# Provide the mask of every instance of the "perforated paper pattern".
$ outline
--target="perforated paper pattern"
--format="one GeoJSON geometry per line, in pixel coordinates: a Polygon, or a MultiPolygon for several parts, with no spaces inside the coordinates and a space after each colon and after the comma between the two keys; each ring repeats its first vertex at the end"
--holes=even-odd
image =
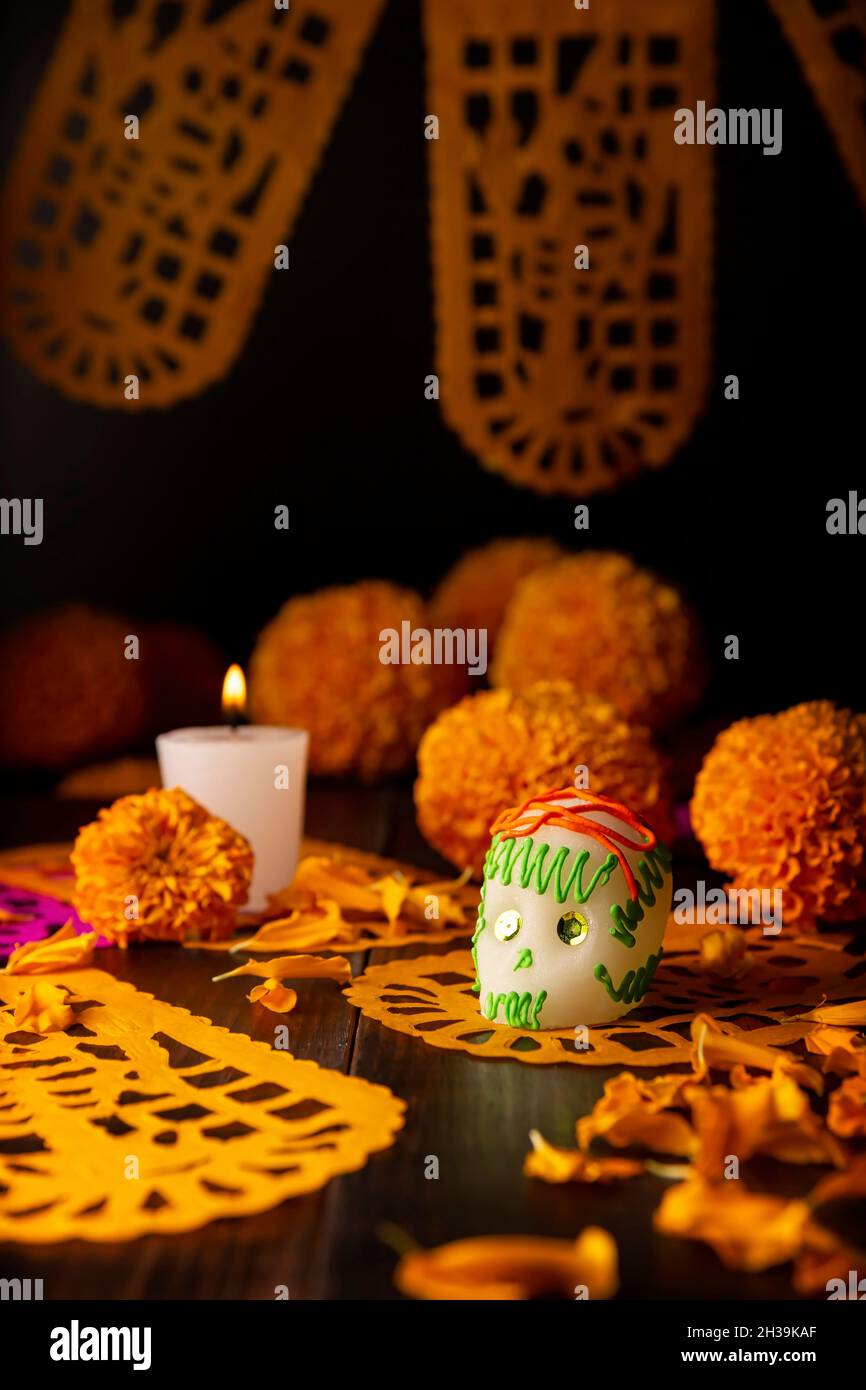
{"type": "Polygon", "coordinates": [[[643,1004],[616,1023],[588,1029],[588,1045],[571,1030],[534,1031],[489,1024],[480,1014],[470,953],[464,950],[374,965],[347,986],[346,995],[364,1014],[397,1031],[415,1036],[433,1047],[464,1051],[479,1057],[508,1058],[534,1064],[618,1065],[669,1068],[690,1061],[690,1022],[699,1011],[749,1031],[750,1041],[785,1046],[805,1036],[810,1025],[785,1021],[790,1014],[801,1013],[825,996],[833,1002],[863,997],[866,961],[845,949],[845,938],[769,939],[757,928],[747,930],[749,949],[756,958],[756,966],[743,981],[721,981],[701,971],[696,947],[666,953],[643,1004]]]}
{"type": "Polygon", "coordinates": [[[584,495],[611,487],[643,467],[663,465],[690,432],[706,392],[711,328],[712,154],[708,147],[674,142],[674,111],[713,98],[714,5],[685,0],[620,0],[581,11],[545,0],[466,0],[445,4],[427,0],[425,12],[429,65],[428,110],[439,117],[439,139],[429,141],[440,398],[446,419],[483,464],[536,491],[584,495]],[[589,247],[590,269],[575,269],[575,248],[589,247]]]}
{"type": "Polygon", "coordinates": [[[862,203],[866,206],[866,0],[770,0],[771,5],[803,68],[807,80],[828,123],[849,175],[862,203]]]}
{"type": "MultiPolygon", "coordinates": [[[[72,1238],[106,1241],[195,1229],[215,1219],[267,1210],[289,1197],[318,1189],[334,1176],[361,1168],[370,1154],[389,1146],[403,1122],[404,1104],[386,1088],[317,1066],[161,1002],[102,971],[89,969],[39,977],[68,989],[77,1020],[68,1030],[43,1036],[11,1030],[8,1015],[0,1023],[0,1240],[43,1242],[72,1238]]],[[[0,1007],[9,1005],[27,980],[0,974],[0,1007]]]]}
{"type": "Polygon", "coordinates": [[[275,246],[285,243],[348,85],[384,0],[293,0],[288,11],[257,0],[227,6],[208,0],[136,0],[117,6],[102,0],[76,0],[29,117],[7,185],[2,216],[3,328],[31,369],[75,398],[105,407],[168,406],[225,375],[240,350],[274,264],[275,246]],[[140,377],[139,402],[123,397],[126,376],[140,377]],[[125,139],[124,117],[140,119],[139,139],[125,139]]]}

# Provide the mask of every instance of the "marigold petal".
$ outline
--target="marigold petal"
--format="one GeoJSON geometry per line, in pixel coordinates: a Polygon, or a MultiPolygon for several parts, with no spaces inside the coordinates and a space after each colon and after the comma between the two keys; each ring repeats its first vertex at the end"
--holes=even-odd
{"type": "Polygon", "coordinates": [[[585,1288],[593,1300],[613,1297],[618,1286],[618,1255],[614,1238],[600,1227],[587,1227],[575,1242],[535,1237],[495,1236],[461,1240],[434,1249],[413,1251],[403,1257],[394,1275],[399,1291],[417,1298],[444,1300],[517,1300],[555,1292],[573,1298],[577,1290],[585,1288]]]}
{"type": "Polygon", "coordinates": [[[98,934],[94,931],[78,933],[70,919],[56,932],[45,939],[19,945],[10,953],[4,973],[20,975],[46,973],[52,973],[65,969],[81,968],[87,966],[92,960],[98,934]]]}
{"type": "Polygon", "coordinates": [[[698,1014],[692,1021],[690,1029],[693,1042],[692,1061],[697,1079],[703,1078],[710,1069],[729,1070],[738,1065],[772,1072],[778,1065],[799,1083],[819,1095],[823,1094],[823,1079],[816,1070],[792,1056],[766,1045],[751,1042],[747,1033],[728,1024],[724,1027],[708,1014],[698,1014]]]}
{"type": "Polygon", "coordinates": [[[549,1144],[537,1130],[531,1130],[529,1135],[533,1150],[524,1159],[523,1175],[552,1183],[575,1181],[590,1183],[599,1182],[603,1183],[637,1176],[643,1172],[643,1164],[634,1160],[619,1158],[593,1157],[579,1149],[567,1150],[549,1144]]]}
{"type": "Polygon", "coordinates": [[[866,1137],[866,1077],[857,1076],[846,1079],[830,1097],[827,1121],[828,1127],[836,1134],[845,1138],[866,1137]]]}
{"type": "Polygon", "coordinates": [[[302,954],[278,957],[265,961],[249,961],[233,970],[212,978],[214,983],[237,976],[251,976],[264,978],[289,979],[330,979],[340,983],[348,982],[351,978],[351,966],[347,958],[337,955],[328,958],[302,954]]]}
{"type": "Polygon", "coordinates": [[[75,1014],[69,1003],[69,996],[62,987],[43,981],[36,981],[21,992],[15,1004],[13,1021],[16,1028],[41,1034],[57,1031],[63,1031],[74,1022],[75,1014]]]}
{"type": "Polygon", "coordinates": [[[677,1103],[678,1089],[690,1078],[659,1078],[663,1086],[640,1080],[633,1074],[624,1072],[605,1083],[603,1096],[596,1104],[591,1114],[578,1120],[576,1130],[579,1149],[586,1150],[595,1138],[602,1138],[615,1147],[640,1146],[653,1152],[680,1156],[690,1156],[696,1148],[696,1138],[689,1121],[675,1113],[668,1113],[668,1106],[677,1103]]]}
{"type": "Polygon", "coordinates": [[[267,979],[263,984],[254,986],[246,998],[252,1003],[259,1003],[271,1011],[278,1013],[286,1013],[292,1011],[296,1006],[298,998],[296,991],[282,985],[277,979],[267,979]]]}
{"type": "Polygon", "coordinates": [[[773,1196],[748,1193],[739,1182],[711,1183],[696,1175],[668,1189],[654,1215],[653,1224],[659,1233],[706,1241],[729,1269],[758,1271],[791,1259],[804,1247],[809,1237],[811,1214],[808,1204],[773,1196]]]}

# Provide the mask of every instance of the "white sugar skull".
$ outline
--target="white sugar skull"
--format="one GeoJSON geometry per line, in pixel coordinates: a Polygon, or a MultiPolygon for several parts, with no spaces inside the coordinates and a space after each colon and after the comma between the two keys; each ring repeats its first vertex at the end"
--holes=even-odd
{"type": "Polygon", "coordinates": [[[670,856],[647,825],[617,802],[568,787],[536,797],[497,819],[485,863],[478,923],[472,942],[482,1014],[492,1022],[525,1028],[563,1028],[611,1022],[639,1003],[649,986],[662,955],[662,942],[671,900],[670,856]]]}

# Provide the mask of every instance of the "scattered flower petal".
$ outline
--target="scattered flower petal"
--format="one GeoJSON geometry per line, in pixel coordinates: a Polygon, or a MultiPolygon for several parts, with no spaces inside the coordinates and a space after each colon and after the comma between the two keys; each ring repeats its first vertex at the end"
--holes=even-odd
{"type": "Polygon", "coordinates": [[[595,1158],[580,1150],[562,1149],[549,1144],[537,1130],[532,1130],[529,1135],[533,1148],[524,1161],[524,1176],[537,1178],[552,1183],[575,1181],[588,1183],[599,1182],[603,1183],[633,1177],[643,1173],[643,1164],[635,1160],[620,1158],[595,1158]]]}
{"type": "Polygon", "coordinates": [[[665,1112],[673,1105],[685,1103],[679,1099],[681,1088],[692,1079],[687,1077],[664,1077],[646,1081],[626,1071],[605,1082],[604,1093],[590,1114],[578,1120],[576,1130],[579,1148],[586,1150],[594,1139],[600,1137],[615,1147],[639,1146],[654,1152],[688,1157],[695,1151],[696,1138],[689,1122],[679,1114],[665,1112]]]}
{"type": "Polygon", "coordinates": [[[841,1280],[846,1290],[850,1287],[850,1271],[864,1269],[864,1254],[850,1247],[840,1246],[829,1250],[805,1250],[796,1259],[792,1279],[793,1289],[802,1295],[811,1296],[819,1294],[826,1298],[829,1292],[828,1285],[832,1279],[841,1280]]]}
{"type": "Polygon", "coordinates": [[[774,1196],[748,1193],[739,1182],[711,1183],[697,1175],[668,1189],[654,1215],[654,1227],[659,1233],[706,1241],[729,1269],[759,1271],[794,1258],[805,1248],[830,1250],[840,1245],[837,1239],[813,1223],[810,1207],[804,1202],[774,1196]]]}
{"type": "Polygon", "coordinates": [[[692,1019],[691,1032],[693,1043],[692,1058],[697,1080],[702,1080],[710,1069],[729,1070],[738,1064],[771,1072],[779,1065],[799,1083],[819,1095],[823,1094],[823,1079],[817,1071],[788,1054],[765,1045],[749,1041],[748,1034],[741,1030],[725,1031],[715,1019],[703,1013],[692,1019]]]}
{"type": "Polygon", "coordinates": [[[299,954],[278,957],[265,961],[249,961],[233,970],[212,978],[214,983],[237,976],[251,976],[263,978],[292,979],[330,979],[342,984],[351,980],[351,967],[349,961],[342,956],[322,957],[299,954]]]}
{"type": "Polygon", "coordinates": [[[559,1294],[573,1299],[578,1289],[586,1288],[590,1299],[612,1298],[618,1287],[618,1260],[616,1242],[602,1227],[587,1227],[575,1242],[535,1237],[495,1236],[461,1240],[431,1250],[412,1250],[400,1260],[394,1279],[401,1292],[416,1298],[443,1300],[518,1300],[546,1294],[559,1294]]]}
{"type": "Polygon", "coordinates": [[[843,1075],[854,1073],[866,1074],[866,1047],[856,1030],[829,1025],[819,1025],[810,1031],[804,1039],[807,1050],[824,1058],[823,1065],[825,1071],[843,1075]]]}
{"type": "Polygon", "coordinates": [[[96,931],[77,933],[71,919],[53,935],[41,940],[20,945],[11,952],[4,973],[18,975],[48,973],[84,967],[91,963],[97,939],[96,931]]]}
{"type": "Polygon", "coordinates": [[[746,950],[746,937],[742,930],[730,925],[707,933],[700,939],[701,966],[708,973],[724,978],[741,978],[754,966],[754,957],[746,950]]]}
{"type": "Polygon", "coordinates": [[[278,979],[267,979],[263,984],[254,986],[247,997],[250,1003],[258,1003],[275,1013],[287,1013],[293,1010],[297,1003],[298,995],[293,989],[283,986],[278,979]]]}
{"type": "Polygon", "coordinates": [[[704,1178],[717,1181],[728,1176],[725,1165],[732,1154],[742,1163],[757,1154],[765,1154],[787,1163],[812,1164],[830,1163],[843,1167],[848,1158],[843,1148],[825,1128],[822,1119],[811,1110],[807,1097],[790,1075],[778,1066],[770,1078],[762,1078],[737,1089],[695,1086],[687,1093],[692,1109],[692,1121],[700,1144],[694,1167],[704,1178]]]}
{"type": "Polygon", "coordinates": [[[74,1021],[74,1012],[68,1003],[69,995],[62,987],[43,981],[37,981],[22,991],[15,1003],[14,1014],[14,1028],[41,1034],[66,1030],[74,1021]]]}
{"type": "Polygon", "coordinates": [[[810,1021],[823,1024],[845,1026],[856,1028],[866,1028],[866,1000],[859,1000],[835,1005],[822,1004],[810,1011],[801,1015],[796,1015],[796,1021],[810,1021]]]}
{"type": "Polygon", "coordinates": [[[866,1077],[857,1076],[846,1079],[830,1097],[827,1121],[828,1127],[836,1134],[846,1138],[857,1137],[866,1137],[866,1077]]]}
{"type": "Polygon", "coordinates": [[[250,938],[231,946],[232,953],[243,950],[293,950],[300,951],[328,946],[338,938],[346,926],[337,903],[323,898],[315,908],[294,911],[286,917],[267,922],[250,938]]]}
{"type": "Polygon", "coordinates": [[[820,1181],[812,1191],[808,1199],[810,1205],[815,1208],[831,1201],[866,1196],[866,1154],[861,1154],[852,1161],[845,1171],[828,1175],[820,1181]]]}

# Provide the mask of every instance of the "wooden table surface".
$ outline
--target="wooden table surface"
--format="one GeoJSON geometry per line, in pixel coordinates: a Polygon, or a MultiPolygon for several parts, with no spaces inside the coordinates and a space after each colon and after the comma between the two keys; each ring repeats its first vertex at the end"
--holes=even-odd
{"type": "MultiPolygon", "coordinates": [[[[397,1226],[424,1247],[478,1234],[519,1233],[572,1237],[590,1222],[610,1229],[619,1247],[623,1298],[793,1298],[787,1270],[750,1275],[726,1272],[708,1247],[654,1234],[651,1215],[667,1184],[650,1175],[607,1188],[576,1185],[553,1186],[521,1176],[529,1130],[537,1126],[552,1143],[573,1146],[575,1118],[589,1112],[615,1067],[530,1066],[507,1060],[487,1060],[433,1048],[362,1017],[333,986],[311,981],[298,985],[299,1006],[287,1019],[293,1054],[387,1085],[408,1103],[406,1126],[391,1149],[373,1156],[360,1172],[337,1178],[318,1193],[293,1199],[259,1216],[217,1222],[189,1234],[104,1245],[73,1241],[51,1246],[0,1246],[0,1275],[44,1279],[44,1298],[274,1299],[276,1286],[287,1285],[291,1299],[385,1299],[397,1297],[391,1278],[396,1256],[382,1238],[382,1226],[397,1226]],[[430,1155],[439,1158],[439,1179],[424,1177],[430,1155]]],[[[138,950],[101,952],[100,965],[144,990],[236,1031],[273,1042],[274,1016],[246,1002],[248,979],[213,985],[214,955],[156,945],[138,950]]],[[[313,784],[308,799],[307,833],[436,868],[442,866],[417,834],[408,784],[365,789],[349,784],[313,784]]],[[[68,840],[96,811],[91,804],[59,802],[45,796],[0,802],[1,845],[68,840]]],[[[826,1170],[783,1166],[770,1161],[749,1169],[769,1190],[799,1196],[826,1170]]],[[[379,950],[352,956],[353,972],[396,953],[379,950]]],[[[680,864],[681,882],[706,875],[706,866],[680,864]]],[[[451,948],[415,947],[415,955],[451,948]]]]}

